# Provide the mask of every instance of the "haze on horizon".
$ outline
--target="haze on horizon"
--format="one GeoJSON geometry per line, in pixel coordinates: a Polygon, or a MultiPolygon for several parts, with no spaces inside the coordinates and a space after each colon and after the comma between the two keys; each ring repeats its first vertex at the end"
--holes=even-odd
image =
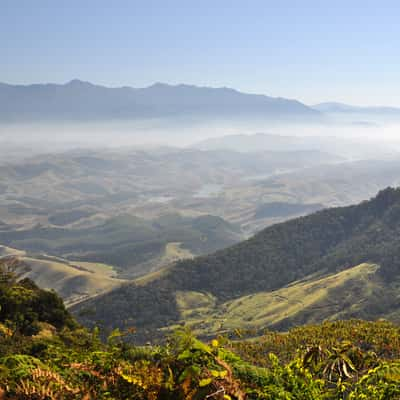
{"type": "Polygon", "coordinates": [[[371,1],[338,1],[327,5],[315,0],[275,2],[255,0],[248,3],[222,0],[217,3],[207,0],[201,3],[173,0],[166,2],[151,0],[146,2],[121,0],[111,3],[101,0],[59,2],[18,0],[4,0],[0,17],[0,40],[3,45],[0,67],[0,82],[21,85],[57,83],[63,90],[71,80],[78,90],[72,97],[68,94],[59,101],[56,118],[51,113],[53,99],[40,103],[40,93],[32,95],[26,103],[6,94],[0,97],[0,143],[4,146],[35,149],[42,152],[80,147],[115,147],[145,145],[191,146],[205,139],[228,135],[265,133],[274,135],[331,137],[383,144],[390,148],[399,149],[398,133],[400,125],[399,54],[392,51],[400,34],[397,17],[400,6],[397,2],[385,0],[378,5],[371,1]],[[168,103],[168,93],[162,103],[153,103],[159,93],[146,94],[155,110],[164,111],[145,119],[139,110],[136,118],[115,118],[107,113],[111,109],[132,113],[132,98],[112,97],[96,109],[97,99],[109,97],[86,94],[84,81],[106,87],[150,88],[156,81],[172,85],[193,85],[192,93],[173,92],[180,87],[168,86],[174,100],[168,103]],[[265,118],[252,114],[253,100],[244,95],[243,104],[247,111],[241,114],[240,102],[226,113],[231,100],[229,91],[223,94],[211,90],[203,100],[198,88],[231,88],[244,94],[260,94],[273,97],[273,101],[298,100],[308,116],[299,120],[290,110],[283,117],[270,114],[265,118]],[[321,102],[337,102],[361,106],[399,106],[394,116],[379,110],[367,110],[337,113],[311,107],[321,102]],[[36,106],[43,115],[42,119],[25,119],[26,104],[36,106]],[[175,118],[165,118],[173,101],[179,102],[172,113],[175,118]],[[213,95],[221,97],[220,108],[213,105],[213,95]],[[10,108],[15,120],[10,124],[5,116],[10,108]],[[64,120],[59,117],[63,112],[76,118],[64,120]],[[191,109],[185,109],[188,99],[195,99],[191,109]],[[88,113],[78,114],[89,103],[88,113]],[[312,112],[320,113],[322,118],[312,118],[312,112]],[[74,110],[67,108],[83,99],[74,110]],[[95,118],[89,117],[94,109],[95,118]]]}
{"type": "MultiPolygon", "coordinates": [[[[357,108],[330,103],[312,107],[289,99],[247,94],[235,90],[184,85],[175,86],[160,84],[143,89],[121,88],[110,88],[76,80],[63,85],[46,84],[32,85],[0,85],[0,142],[6,151],[2,158],[7,157],[9,153],[27,154],[60,151],[75,148],[93,148],[139,146],[174,146],[181,147],[192,146],[208,138],[235,135],[253,135],[259,133],[303,138],[309,149],[319,148],[318,141],[329,141],[333,138],[350,141],[346,147],[358,148],[360,144],[369,146],[376,150],[363,152],[363,156],[373,157],[375,152],[383,147],[388,154],[400,149],[398,134],[400,123],[400,108],[357,108]],[[316,137],[310,141],[306,137],[316,137]]],[[[359,156],[352,154],[351,158],[359,156]]]]}

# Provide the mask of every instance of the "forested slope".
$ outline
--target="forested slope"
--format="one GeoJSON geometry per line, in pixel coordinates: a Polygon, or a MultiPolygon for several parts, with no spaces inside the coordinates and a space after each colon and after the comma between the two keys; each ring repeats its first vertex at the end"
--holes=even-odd
{"type": "MultiPolygon", "coordinates": [[[[372,263],[378,265],[377,277],[389,286],[394,284],[399,276],[400,254],[399,248],[400,220],[400,189],[387,188],[374,198],[355,206],[327,209],[305,217],[299,218],[267,228],[248,240],[208,256],[179,262],[161,276],[139,283],[124,286],[106,295],[85,303],[75,310],[84,309],[91,312],[90,318],[83,318],[86,323],[101,322],[107,326],[136,326],[146,337],[146,330],[163,327],[180,321],[181,317],[176,301],[177,291],[192,291],[210,294],[216,298],[217,304],[254,293],[272,291],[313,274],[321,276],[338,272],[363,263],[372,263]]],[[[399,309],[400,299],[395,297],[385,306],[387,311],[395,311],[399,309]]],[[[375,318],[380,317],[378,308],[370,317],[375,318]]]]}

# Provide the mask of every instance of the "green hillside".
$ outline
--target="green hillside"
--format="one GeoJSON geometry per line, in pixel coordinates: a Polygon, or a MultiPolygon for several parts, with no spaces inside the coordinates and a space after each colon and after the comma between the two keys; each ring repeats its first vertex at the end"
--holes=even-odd
{"type": "MultiPolygon", "coordinates": [[[[396,283],[400,275],[400,258],[398,242],[400,231],[400,189],[388,188],[369,201],[353,206],[329,209],[267,228],[248,240],[211,255],[179,262],[161,275],[140,284],[126,285],[94,300],[83,303],[75,311],[83,309],[92,311],[91,317],[83,320],[88,323],[100,322],[109,328],[113,327],[135,326],[146,339],[149,328],[153,337],[157,329],[173,325],[182,321],[182,312],[177,301],[177,294],[184,292],[198,292],[204,294],[215,303],[219,313],[224,311],[223,305],[242,297],[279,290],[297,281],[305,279],[323,279],[364,263],[375,264],[379,267],[373,275],[374,284],[370,284],[368,279],[356,280],[360,286],[350,290],[359,290],[364,302],[352,309],[354,299],[349,298],[343,316],[378,318],[386,314],[396,319],[400,304],[396,283]],[[396,295],[381,296],[382,292],[396,295]]],[[[285,320],[282,315],[271,320],[265,320],[265,324],[287,327],[298,322],[295,318],[285,320]]],[[[301,323],[322,320],[326,316],[317,309],[303,314],[301,323]]],[[[344,296],[348,288],[347,283],[331,289],[332,296],[344,296]]],[[[248,307],[248,318],[254,317],[257,312],[248,307]]],[[[249,325],[247,320],[242,322],[244,326],[249,325]]]]}
{"type": "Polygon", "coordinates": [[[44,253],[73,260],[85,261],[108,264],[116,267],[121,276],[130,278],[139,276],[164,266],[166,262],[174,261],[180,258],[195,255],[209,253],[237,242],[242,237],[239,229],[221,218],[208,215],[193,217],[187,217],[176,214],[167,214],[154,219],[146,219],[126,214],[122,214],[108,219],[94,226],[75,229],[37,225],[29,229],[17,229],[0,232],[0,243],[7,246],[25,250],[31,253],[44,253]],[[179,243],[182,250],[175,252],[175,256],[171,257],[171,247],[172,243],[179,243]]]}
{"type": "MultiPolygon", "coordinates": [[[[391,298],[398,296],[399,279],[396,285],[384,285],[382,280],[377,275],[379,266],[371,264],[361,264],[338,273],[319,277],[310,276],[300,281],[296,281],[280,289],[273,291],[259,292],[219,304],[214,296],[200,292],[186,291],[177,291],[176,296],[176,301],[181,318],[180,323],[186,323],[197,335],[208,336],[230,332],[241,328],[260,330],[267,326],[284,330],[291,326],[318,322],[325,320],[347,319],[355,316],[368,318],[371,314],[367,312],[377,307],[373,302],[377,301],[383,304],[387,304],[391,298]]],[[[400,322],[400,308],[396,314],[396,319],[400,322]]],[[[381,317],[387,316],[383,308],[381,317]]]]}

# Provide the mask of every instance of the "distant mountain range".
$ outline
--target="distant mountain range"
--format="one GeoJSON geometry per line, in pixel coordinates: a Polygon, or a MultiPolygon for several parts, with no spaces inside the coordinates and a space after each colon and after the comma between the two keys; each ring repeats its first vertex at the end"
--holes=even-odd
{"type": "Polygon", "coordinates": [[[337,102],[325,102],[312,106],[313,109],[319,111],[323,113],[339,113],[358,114],[377,115],[375,114],[383,115],[387,115],[400,116],[400,108],[391,107],[383,106],[370,106],[366,107],[360,106],[355,106],[337,102]]]}
{"type": "Polygon", "coordinates": [[[160,83],[144,88],[121,87],[117,88],[111,88],[77,80],[73,80],[65,84],[48,84],[14,85],[0,83],[0,122],[17,121],[91,121],[115,119],[120,120],[177,117],[202,117],[233,118],[257,117],[271,119],[304,118],[311,119],[320,117],[320,112],[298,101],[261,95],[243,93],[229,88],[220,88],[200,87],[182,84],[178,85],[171,85],[160,83]]]}
{"type": "Polygon", "coordinates": [[[320,120],[326,114],[362,114],[400,117],[400,108],[380,106],[372,107],[353,106],[336,102],[327,102],[309,106],[296,100],[257,94],[248,94],[227,87],[215,88],[182,84],[176,85],[157,83],[145,88],[121,87],[111,88],[75,79],[65,84],[43,84],[17,85],[0,83],[0,122],[80,121],[129,120],[176,117],[240,118],[259,118],[267,120],[281,120],[286,121],[302,119],[309,121],[320,120]]]}

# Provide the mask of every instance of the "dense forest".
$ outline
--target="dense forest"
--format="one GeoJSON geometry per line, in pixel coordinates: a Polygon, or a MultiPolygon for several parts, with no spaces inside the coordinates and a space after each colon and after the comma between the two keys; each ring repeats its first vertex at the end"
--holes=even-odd
{"type": "Polygon", "coordinates": [[[387,322],[368,322],[357,320],[329,323],[292,329],[286,334],[269,331],[251,341],[242,339],[246,332],[234,332],[229,336],[216,337],[206,343],[198,340],[186,329],[182,328],[169,335],[162,345],[147,344],[139,346],[125,340],[129,337],[134,341],[136,333],[134,327],[124,331],[114,330],[103,343],[98,328],[89,330],[79,325],[66,310],[60,298],[53,292],[42,290],[29,280],[17,280],[18,262],[12,259],[3,259],[0,266],[0,398],[17,400],[140,399],[221,399],[230,400],[259,399],[282,400],[363,399],[388,400],[400,398],[400,328],[387,322]]]}
{"type": "MultiPolygon", "coordinates": [[[[134,325],[144,338],[155,337],[161,328],[178,323],[182,320],[177,304],[176,295],[179,291],[207,293],[215,297],[218,303],[257,293],[273,291],[311,276],[323,276],[343,271],[362,263],[373,263],[379,266],[375,278],[382,288],[379,293],[372,293],[364,299],[364,306],[356,312],[350,311],[345,317],[374,319],[393,312],[391,319],[397,321],[400,299],[395,295],[400,279],[400,258],[399,247],[400,227],[400,189],[387,188],[372,199],[358,205],[328,209],[269,227],[249,239],[231,247],[213,254],[179,262],[159,276],[144,282],[129,284],[100,297],[83,303],[73,310],[87,324],[102,324],[107,328],[115,327],[124,328],[134,325]]],[[[286,321],[285,326],[278,326],[287,330],[291,325],[291,321],[286,321]]],[[[318,309],[312,316],[318,318],[318,309]]],[[[351,304],[346,308],[351,309],[351,304]]]]}

